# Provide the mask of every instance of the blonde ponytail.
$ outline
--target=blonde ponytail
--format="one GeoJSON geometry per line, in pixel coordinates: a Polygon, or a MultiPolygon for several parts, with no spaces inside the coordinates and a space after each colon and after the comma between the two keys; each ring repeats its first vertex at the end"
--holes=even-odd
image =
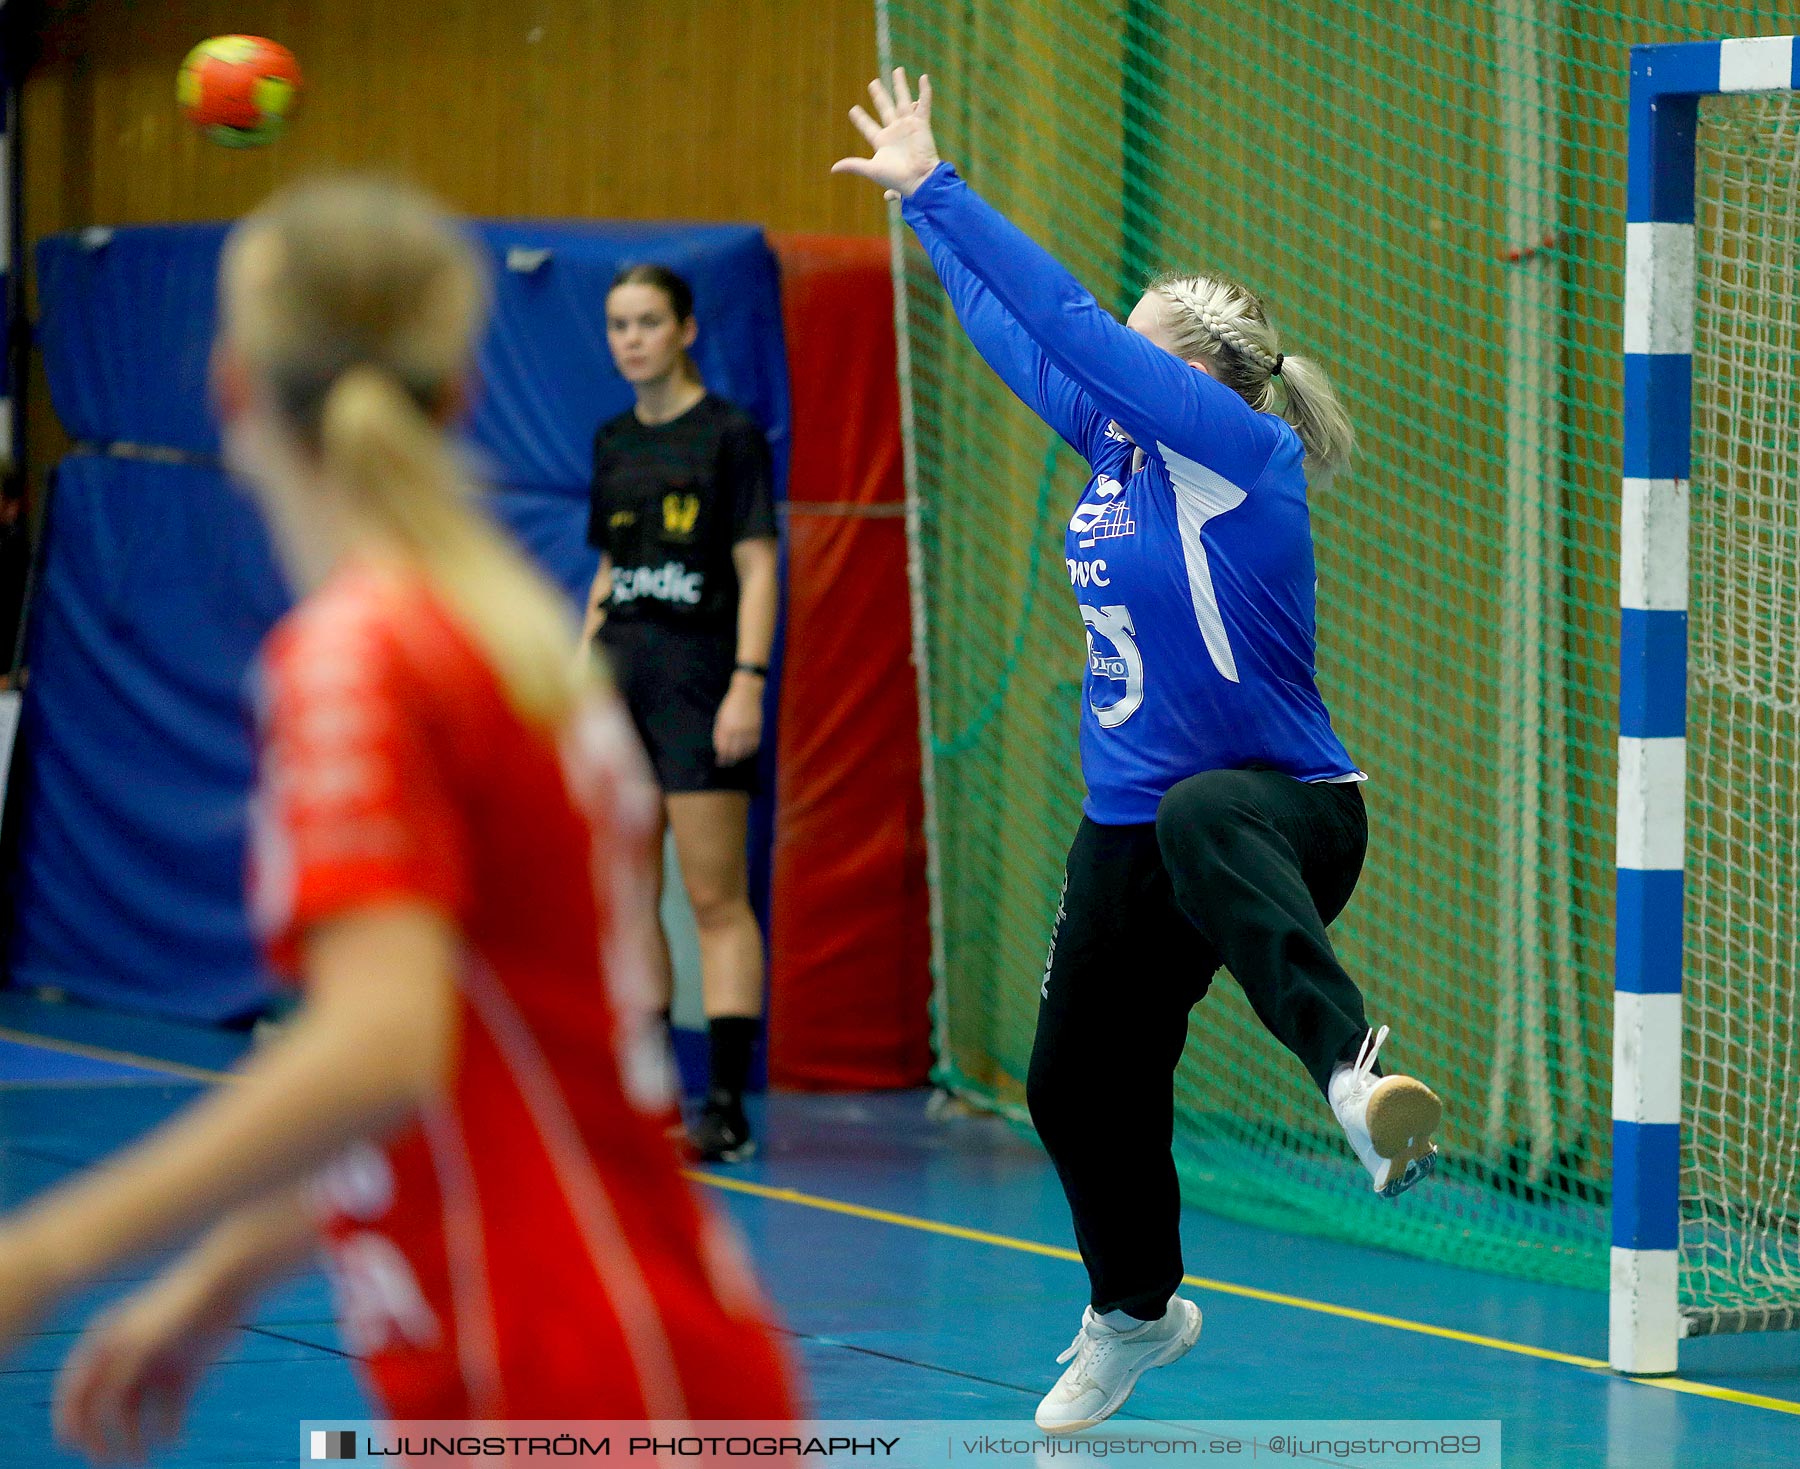
{"type": "Polygon", "coordinates": [[[1352,425],[1324,371],[1313,359],[1288,355],[1283,358],[1279,375],[1285,394],[1280,414],[1295,430],[1317,468],[1321,483],[1348,463],[1355,449],[1355,437],[1352,425]]]}
{"type": "Polygon", "coordinates": [[[465,374],[486,308],[485,276],[472,247],[441,208],[417,190],[387,181],[351,178],[306,182],[280,192],[233,233],[225,271],[232,338],[264,374],[297,442],[315,454],[327,485],[347,498],[354,513],[424,574],[485,655],[514,709],[531,721],[555,726],[570,713],[592,660],[574,659],[576,626],[568,601],[483,513],[438,417],[465,374]]]}
{"type": "Polygon", "coordinates": [[[1155,280],[1149,288],[1169,305],[1167,321],[1177,355],[1186,360],[1205,360],[1222,382],[1236,390],[1255,410],[1277,414],[1292,426],[1305,448],[1314,482],[1321,485],[1348,463],[1356,447],[1353,427],[1322,367],[1312,359],[1284,353],[1259,297],[1237,282],[1212,277],[1167,275],[1155,280]]]}
{"type": "Polygon", "coordinates": [[[514,707],[527,719],[551,726],[569,714],[575,692],[570,670],[575,627],[562,597],[472,502],[473,494],[441,432],[390,373],[366,364],[346,369],[329,388],[320,414],[319,442],[322,464],[335,483],[350,491],[361,511],[414,559],[452,612],[482,648],[514,707]]]}

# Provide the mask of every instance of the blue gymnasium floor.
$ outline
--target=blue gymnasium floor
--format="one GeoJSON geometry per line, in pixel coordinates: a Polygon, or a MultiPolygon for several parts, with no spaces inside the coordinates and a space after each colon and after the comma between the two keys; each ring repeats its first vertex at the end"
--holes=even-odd
{"type": "MultiPolygon", "coordinates": [[[[1501,1419],[1507,1467],[1659,1469],[1800,1465],[1800,1335],[1728,1338],[1688,1344],[1682,1379],[1661,1387],[1622,1381],[1591,1365],[1605,1354],[1606,1302],[1599,1294],[1537,1286],[1244,1226],[1190,1210],[1183,1231],[1206,1332],[1189,1358],[1145,1377],[1119,1420],[1501,1419]]],[[[1076,1326],[1085,1288],[1056,1180],[1038,1148],[991,1118],[925,1119],[925,1094],[773,1097],[764,1116],[765,1151],[754,1164],[706,1177],[714,1199],[739,1221],[808,1371],[817,1417],[1011,1420],[1024,1429],[1076,1326]]],[[[183,1103],[241,1048],[242,1038],[0,994],[0,1199],[10,1205],[114,1148],[183,1103]]],[[[200,1391],[182,1446],[154,1460],[161,1466],[291,1465],[298,1421],[365,1416],[350,1361],[337,1347],[323,1280],[312,1275],[274,1293],[200,1391]]],[[[0,1367],[0,1466],[75,1465],[51,1447],[47,1414],[55,1368],[93,1307],[149,1273],[148,1266],[122,1274],[63,1310],[0,1367]]]]}

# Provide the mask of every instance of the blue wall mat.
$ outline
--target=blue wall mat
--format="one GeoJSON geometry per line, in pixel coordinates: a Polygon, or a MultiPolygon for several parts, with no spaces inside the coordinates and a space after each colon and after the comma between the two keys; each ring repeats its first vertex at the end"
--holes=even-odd
{"type": "MultiPolygon", "coordinates": [[[[478,362],[479,381],[470,433],[496,484],[580,489],[588,482],[593,432],[601,421],[630,407],[631,395],[606,350],[603,306],[606,289],[621,265],[651,261],[669,264],[694,284],[700,333],[693,353],[708,385],[752,414],[768,431],[783,484],[789,437],[789,407],[777,264],[760,230],[753,227],[477,221],[469,227],[490,264],[495,310],[478,362]]],[[[218,430],[207,409],[206,369],[215,322],[216,271],[225,225],[184,225],[94,230],[51,236],[37,246],[43,308],[39,331],[54,407],[74,438],[96,444],[131,442],[211,455],[219,450],[218,430]]]]}
{"type": "Polygon", "coordinates": [[[218,436],[207,409],[207,370],[216,314],[216,263],[225,228],[217,225],[184,225],[113,230],[95,229],[45,238],[37,247],[41,310],[37,334],[57,416],[73,439],[93,443],[126,441],[203,453],[217,452],[218,436]]]}
{"type": "Polygon", "coordinates": [[[268,992],[242,910],[246,797],[254,764],[245,679],[255,648],[288,600],[255,513],[216,470],[73,455],[59,468],[40,588],[34,607],[25,718],[26,785],[10,962],[15,982],[58,987],[96,1001],[199,1019],[223,1019],[258,1008],[268,992]]]}
{"type": "MultiPolygon", "coordinates": [[[[209,1022],[255,1013],[273,994],[242,913],[246,797],[254,773],[249,698],[254,649],[289,601],[258,519],[216,468],[79,453],[60,468],[32,634],[30,683],[23,732],[25,794],[7,961],[13,984],[53,986],[97,1003],[209,1022]]],[[[631,403],[604,347],[604,291],[621,264],[665,261],[694,281],[701,331],[695,354],[711,388],[748,408],[767,429],[783,482],[790,425],[776,261],[758,229],[736,226],[481,223],[471,226],[493,266],[495,316],[481,350],[470,448],[495,488],[488,505],[573,596],[584,596],[596,559],[584,543],[589,452],[596,426],[631,403]]],[[[218,449],[204,394],[222,226],[154,226],[54,237],[39,244],[45,358],[56,408],[73,435],[92,444],[140,443],[206,457],[218,449]]],[[[766,910],[769,798],[753,816],[752,860],[759,908],[766,910]]]]}

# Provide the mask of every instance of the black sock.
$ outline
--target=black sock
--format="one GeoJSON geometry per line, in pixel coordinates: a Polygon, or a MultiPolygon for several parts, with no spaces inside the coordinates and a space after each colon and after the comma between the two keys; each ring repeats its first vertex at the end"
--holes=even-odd
{"type": "Polygon", "coordinates": [[[734,1102],[740,1100],[747,1084],[753,1047],[761,1028],[761,1018],[756,1016],[726,1016],[709,1019],[710,1054],[710,1085],[713,1093],[726,1093],[734,1102]]]}

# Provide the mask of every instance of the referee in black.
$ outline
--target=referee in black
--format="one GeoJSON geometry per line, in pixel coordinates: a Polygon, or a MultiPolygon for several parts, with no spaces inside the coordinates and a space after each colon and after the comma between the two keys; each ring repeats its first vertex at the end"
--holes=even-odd
{"type": "MultiPolygon", "coordinates": [[[[616,366],[635,391],[635,406],[600,427],[595,440],[588,541],[601,555],[585,618],[584,642],[599,639],[657,775],[698,934],[710,1048],[710,1089],[690,1132],[695,1151],[707,1161],[739,1162],[755,1149],[742,1099],[763,1004],[763,941],[748,899],[747,824],[762,733],[763,698],[777,614],[777,548],[770,453],[764,433],[744,411],[708,392],[688,352],[698,332],[689,283],[664,266],[630,266],[616,277],[606,299],[606,335],[616,366]]],[[[666,1018],[673,986],[666,935],[659,947],[659,1001],[666,1018]]]]}

